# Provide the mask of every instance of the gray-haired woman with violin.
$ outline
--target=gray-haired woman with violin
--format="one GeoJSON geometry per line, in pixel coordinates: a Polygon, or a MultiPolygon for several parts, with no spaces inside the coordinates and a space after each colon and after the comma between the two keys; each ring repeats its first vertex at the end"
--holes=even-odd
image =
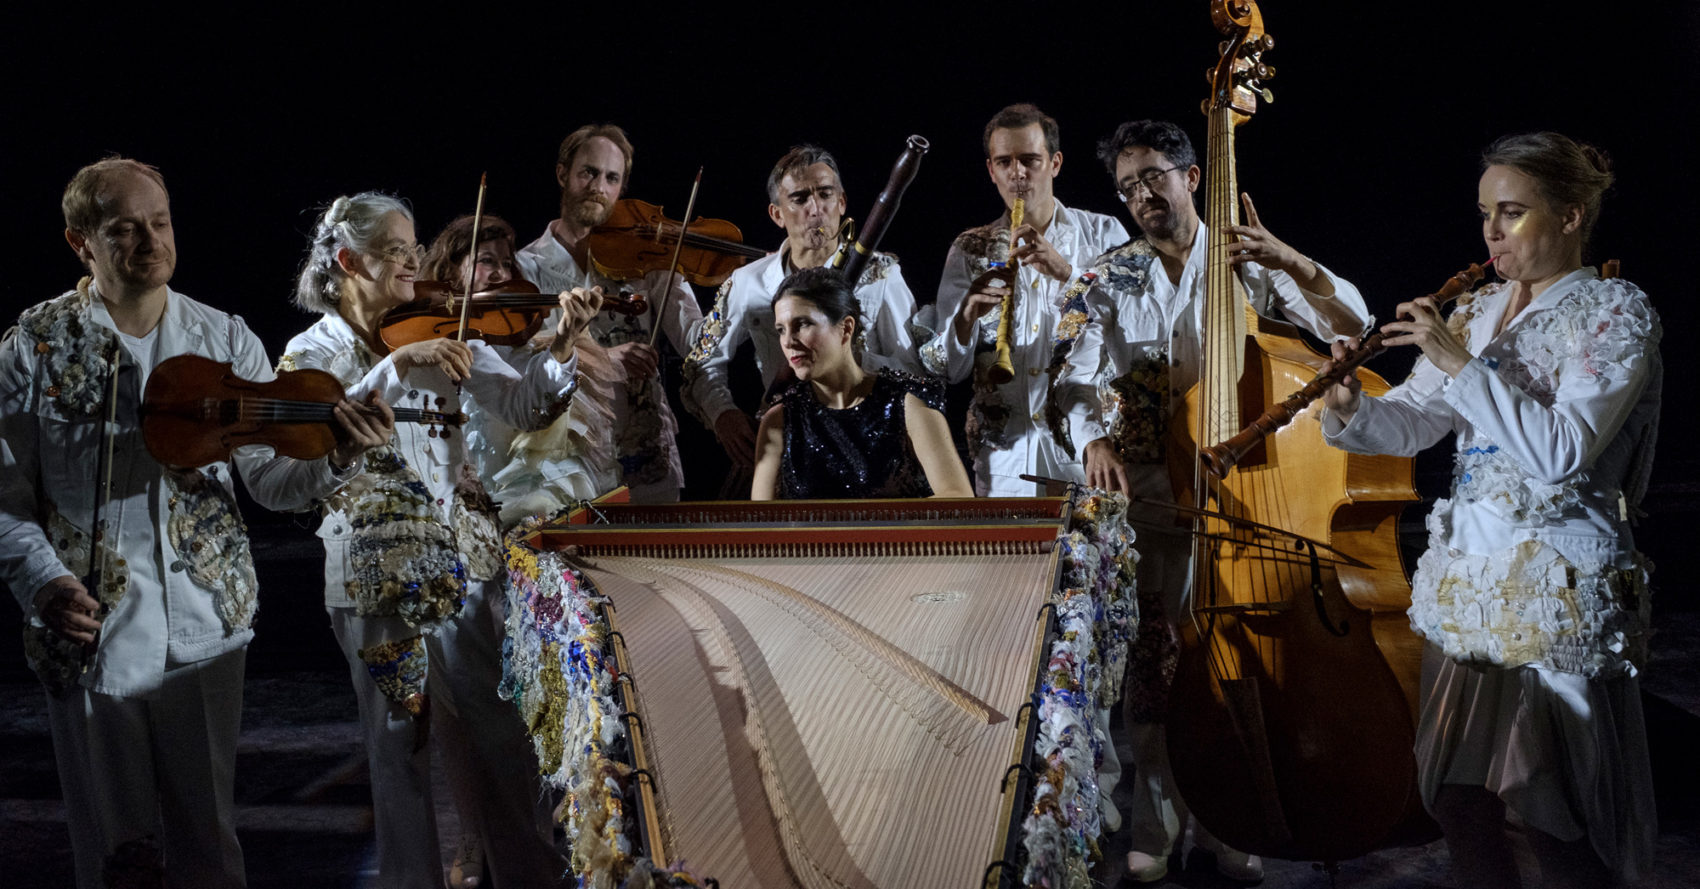
{"type": "MultiPolygon", "coordinates": [[[[483,835],[490,872],[500,886],[553,885],[565,866],[533,816],[538,784],[530,746],[517,712],[496,694],[501,672],[499,632],[491,609],[502,567],[497,526],[476,474],[469,471],[461,433],[452,427],[399,424],[389,446],[368,451],[355,478],[319,506],[325,516],[318,532],[326,548],[325,597],[332,628],[350,664],[370,763],[381,886],[441,886],[443,877],[432,798],[427,740],[430,725],[440,729],[446,767],[460,784],[485,788],[469,826],[483,835]]],[[[374,391],[388,404],[458,413],[463,397],[521,430],[544,427],[567,407],[575,388],[573,343],[599,306],[599,294],[576,291],[560,295],[562,314],[553,343],[517,371],[482,342],[430,339],[389,348],[379,334],[385,312],[410,301],[421,262],[411,211],[394,197],[370,192],[336,199],[317,221],[295,297],[297,304],[323,317],[289,343],[279,367],[324,369],[339,378],[356,399],[374,391]]]]}
{"type": "Polygon", "coordinates": [[[1624,280],[1600,278],[1581,258],[1612,173],[1602,153],[1553,132],[1501,138],[1485,154],[1478,199],[1485,240],[1502,281],[1467,296],[1448,320],[1429,297],[1398,306],[1399,320],[1385,325],[1387,345],[1418,345],[1423,354],[1410,378],[1381,398],[1362,398],[1355,378],[1326,392],[1325,437],[1353,452],[1413,454],[1456,432],[1456,462],[1451,497],[1438,501],[1428,519],[1431,543],[1417,566],[1410,619],[1426,642],[1416,754],[1424,803],[1444,829],[1456,877],[1465,886],[1599,886],[1646,871],[1657,829],[1637,674],[1646,656],[1649,564],[1636,550],[1629,522],[1645,489],[1661,403],[1660,323],[1645,293],[1624,280]],[[1520,875],[1504,831],[1510,821],[1522,825],[1541,872],[1520,875]]]}

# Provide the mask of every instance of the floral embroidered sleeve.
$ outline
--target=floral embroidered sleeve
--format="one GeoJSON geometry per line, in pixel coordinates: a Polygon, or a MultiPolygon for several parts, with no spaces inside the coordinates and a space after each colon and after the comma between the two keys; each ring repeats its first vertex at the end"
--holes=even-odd
{"type": "Polygon", "coordinates": [[[735,274],[718,289],[714,306],[702,319],[697,340],[686,357],[683,368],[682,400],[687,410],[709,429],[713,429],[720,414],[737,408],[728,383],[728,365],[746,337],[742,302],[736,298],[740,276],[735,274]]]}
{"type": "Polygon", "coordinates": [[[947,256],[936,300],[937,333],[919,348],[921,363],[926,371],[951,383],[959,383],[968,379],[973,369],[978,336],[987,328],[984,324],[976,325],[973,338],[966,345],[957,341],[954,329],[954,318],[967,294],[968,288],[976,274],[973,270],[974,262],[963,246],[964,240],[975,232],[969,231],[958,237],[947,256]]]}
{"type": "Polygon", "coordinates": [[[1661,330],[1657,316],[1642,291],[1627,282],[1614,280],[1582,285],[1560,299],[1557,305],[1527,319],[1516,332],[1515,357],[1493,366],[1481,359],[1470,362],[1444,390],[1445,401],[1478,431],[1508,451],[1530,474],[1548,484],[1557,484],[1589,468],[1615,435],[1634,408],[1653,371],[1661,330]]]}

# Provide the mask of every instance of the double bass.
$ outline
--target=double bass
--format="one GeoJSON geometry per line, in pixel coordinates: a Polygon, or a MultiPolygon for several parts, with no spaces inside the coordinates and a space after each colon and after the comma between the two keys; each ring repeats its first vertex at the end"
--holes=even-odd
{"type": "MultiPolygon", "coordinates": [[[[1211,77],[1205,199],[1208,242],[1201,377],[1169,425],[1169,468],[1182,512],[1193,517],[1192,596],[1177,620],[1183,641],[1166,728],[1172,768],[1180,794],[1196,817],[1224,843],[1248,853],[1331,865],[1397,841],[1435,835],[1417,796],[1413,747],[1421,646],[1404,617],[1411,595],[1396,541],[1398,515],[1416,496],[1410,459],[1347,454],[1324,443],[1316,408],[1251,449],[1221,479],[1210,472],[1204,446],[1230,438],[1268,405],[1307,382],[1325,359],[1285,325],[1254,312],[1230,261],[1235,242],[1227,228],[1239,224],[1234,131],[1255,114],[1263,80],[1274,74],[1261,58],[1273,45],[1254,0],[1212,0],[1212,20],[1227,37],[1211,77]]],[[[1386,392],[1386,381],[1361,371],[1365,393],[1386,392]]]]}

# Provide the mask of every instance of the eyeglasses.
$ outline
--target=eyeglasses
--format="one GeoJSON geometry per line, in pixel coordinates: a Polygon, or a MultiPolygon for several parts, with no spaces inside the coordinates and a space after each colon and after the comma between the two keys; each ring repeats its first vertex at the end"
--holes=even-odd
{"type": "Polygon", "coordinates": [[[416,243],[409,245],[396,245],[379,250],[373,251],[373,255],[383,261],[403,265],[413,263],[422,264],[425,253],[425,249],[423,245],[416,243]]]}
{"type": "Polygon", "coordinates": [[[1132,201],[1137,194],[1140,187],[1144,187],[1148,193],[1154,194],[1156,185],[1162,178],[1169,173],[1183,168],[1178,165],[1162,170],[1152,170],[1130,181],[1124,181],[1118,184],[1117,195],[1124,202],[1132,201]]]}

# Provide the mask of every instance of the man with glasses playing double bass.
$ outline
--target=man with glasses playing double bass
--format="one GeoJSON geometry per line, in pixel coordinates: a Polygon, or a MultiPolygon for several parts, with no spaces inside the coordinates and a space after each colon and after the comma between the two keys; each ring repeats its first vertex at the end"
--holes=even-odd
{"type": "MultiPolygon", "coordinates": [[[[1177,125],[1159,121],[1124,122],[1097,150],[1141,235],[1094,262],[1095,282],[1082,295],[1086,320],[1068,355],[1049,413],[1058,443],[1081,451],[1088,485],[1165,501],[1173,499],[1164,451],[1166,423],[1200,374],[1207,233],[1192,197],[1202,178],[1191,141],[1177,125]]],[[[1133,642],[1122,705],[1138,778],[1129,815],[1128,875],[1137,882],[1156,882],[1167,874],[1167,859],[1185,828],[1186,811],[1174,788],[1162,725],[1176,662],[1177,640],[1167,616],[1180,613],[1190,579],[1190,545],[1185,538],[1153,534],[1140,538],[1139,623],[1133,642]]],[[[1268,317],[1283,317],[1323,340],[1355,336],[1365,328],[1369,315],[1357,288],[1268,233],[1247,196],[1242,196],[1247,223],[1227,230],[1238,239],[1231,260],[1255,310],[1268,317]]],[[[1262,878],[1261,860],[1227,848],[1199,829],[1194,844],[1216,854],[1219,871],[1243,881],[1262,878]]]]}

